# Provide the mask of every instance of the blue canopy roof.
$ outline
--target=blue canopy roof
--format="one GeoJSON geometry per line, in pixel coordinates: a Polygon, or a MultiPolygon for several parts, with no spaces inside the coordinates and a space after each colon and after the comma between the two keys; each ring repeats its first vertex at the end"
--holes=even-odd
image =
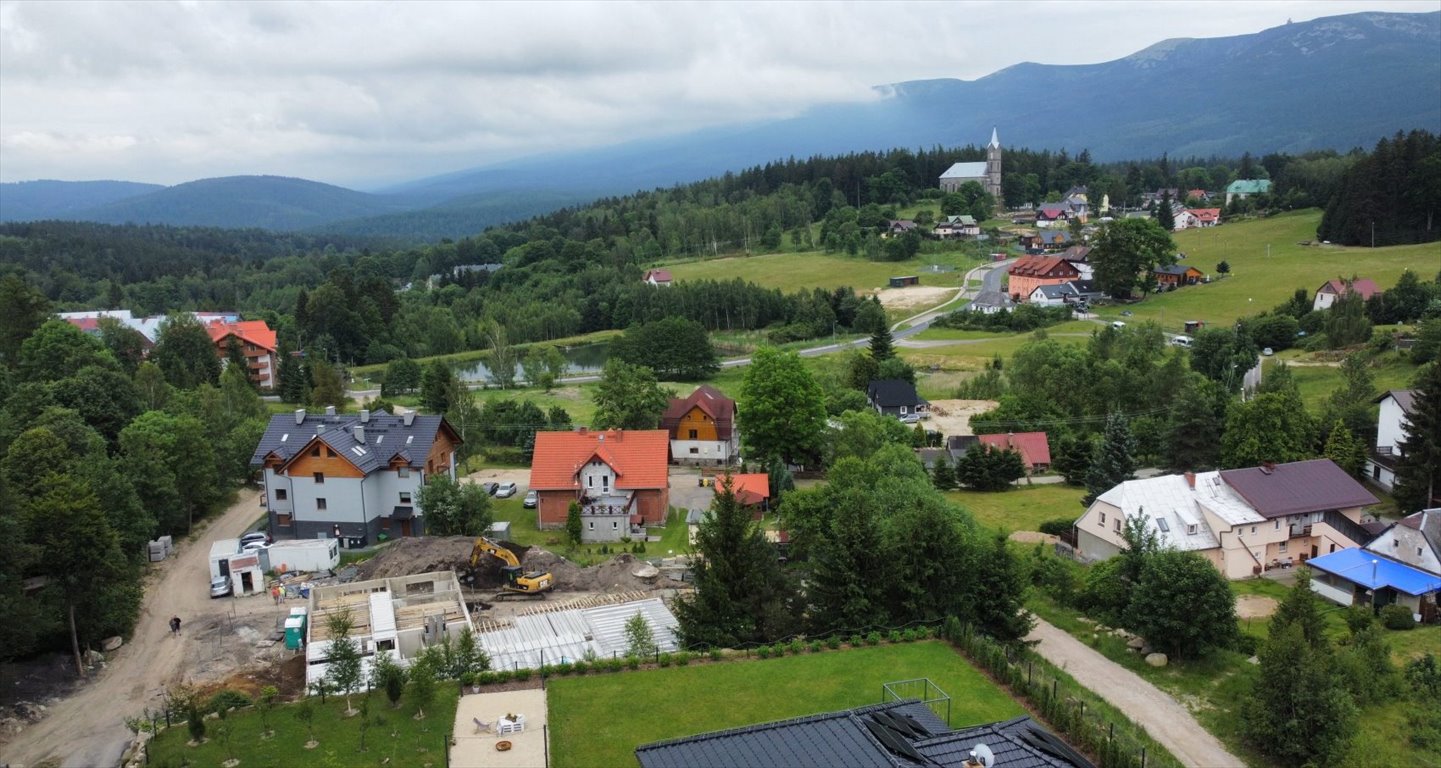
{"type": "Polygon", "coordinates": [[[1314,568],[1334,574],[1354,583],[1371,589],[1388,588],[1411,595],[1421,595],[1441,590],[1441,575],[1436,575],[1386,558],[1376,553],[1358,548],[1349,548],[1308,560],[1307,564],[1314,568]]]}

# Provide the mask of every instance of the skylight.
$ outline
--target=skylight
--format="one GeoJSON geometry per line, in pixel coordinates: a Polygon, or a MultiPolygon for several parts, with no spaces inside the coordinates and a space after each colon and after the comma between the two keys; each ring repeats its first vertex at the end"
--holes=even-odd
{"type": "Polygon", "coordinates": [[[1170,533],[1169,524],[1167,520],[1158,516],[1155,520],[1158,528],[1165,533],[1170,533]]]}

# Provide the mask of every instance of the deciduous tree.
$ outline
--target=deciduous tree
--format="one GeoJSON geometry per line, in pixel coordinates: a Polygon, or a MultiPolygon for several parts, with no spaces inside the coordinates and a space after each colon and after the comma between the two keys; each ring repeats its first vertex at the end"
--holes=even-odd
{"type": "Polygon", "coordinates": [[[1150,280],[1151,272],[1158,266],[1174,264],[1176,251],[1169,232],[1150,219],[1122,219],[1103,226],[1094,243],[1090,256],[1097,282],[1102,290],[1117,298],[1127,298],[1146,280],[1150,280]]]}
{"type": "Polygon", "coordinates": [[[824,395],[819,385],[795,353],[782,352],[772,347],[762,347],[754,353],[752,364],[746,370],[739,403],[739,418],[747,459],[763,462],[777,456],[788,464],[807,461],[818,454],[825,423],[824,395]]]}
{"type": "Polygon", "coordinates": [[[474,483],[458,483],[444,473],[435,473],[430,476],[420,490],[416,502],[424,516],[427,533],[434,535],[451,535],[478,536],[484,534],[493,520],[490,497],[480,486],[474,483]]]}
{"type": "Polygon", "coordinates": [[[1173,658],[1193,658],[1204,655],[1212,649],[1228,647],[1237,637],[1235,598],[1228,581],[1211,563],[1196,553],[1162,549],[1146,558],[1127,610],[1127,625],[1156,647],[1163,649],[1173,658]]]}
{"type": "Polygon", "coordinates": [[[658,384],[654,373],[648,367],[631,365],[616,358],[610,358],[602,369],[601,379],[592,396],[596,404],[593,426],[598,429],[656,429],[673,393],[658,384]]]}
{"type": "Polygon", "coordinates": [[[214,344],[204,326],[193,315],[177,313],[162,322],[155,346],[152,350],[150,357],[160,368],[170,384],[180,389],[192,388],[203,383],[214,384],[218,382],[221,366],[214,344]]]}

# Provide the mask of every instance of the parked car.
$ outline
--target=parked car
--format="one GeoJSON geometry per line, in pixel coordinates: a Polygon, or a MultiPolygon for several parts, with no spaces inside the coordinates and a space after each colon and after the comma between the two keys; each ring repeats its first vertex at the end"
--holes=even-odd
{"type": "Polygon", "coordinates": [[[527,492],[523,500],[523,507],[526,509],[535,509],[538,505],[538,492],[533,489],[527,492]]]}
{"type": "Polygon", "coordinates": [[[1171,340],[1172,345],[1186,348],[1190,348],[1193,342],[1192,338],[1184,335],[1176,335],[1171,340]]]}
{"type": "Polygon", "coordinates": [[[239,540],[242,547],[253,542],[259,542],[264,544],[268,544],[272,543],[271,537],[265,531],[254,531],[242,535],[239,540]]]}
{"type": "Polygon", "coordinates": [[[481,482],[480,485],[488,495],[495,496],[500,486],[498,482],[487,481],[485,482],[481,482]]]}
{"type": "Polygon", "coordinates": [[[242,543],[241,552],[247,554],[257,552],[263,549],[268,549],[270,544],[263,540],[252,540],[252,541],[242,543]]]}
{"type": "Polygon", "coordinates": [[[1272,356],[1274,353],[1272,348],[1267,347],[1262,350],[1262,356],[1272,356]]]}
{"type": "Polygon", "coordinates": [[[232,586],[229,578],[223,577],[212,579],[210,586],[210,595],[212,599],[229,595],[231,592],[232,586]]]}
{"type": "Polygon", "coordinates": [[[509,498],[514,496],[518,490],[516,483],[512,482],[502,482],[494,493],[497,498],[509,498]]]}
{"type": "Polygon", "coordinates": [[[909,413],[898,417],[902,424],[917,424],[921,419],[921,415],[918,413],[909,413]]]}
{"type": "Polygon", "coordinates": [[[1126,323],[1122,321],[1112,321],[1110,325],[1115,329],[1121,329],[1125,327],[1126,323]]]}

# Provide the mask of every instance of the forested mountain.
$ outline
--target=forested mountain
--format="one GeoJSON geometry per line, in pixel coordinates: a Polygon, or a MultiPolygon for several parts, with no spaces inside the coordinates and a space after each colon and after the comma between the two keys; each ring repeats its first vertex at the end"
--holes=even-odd
{"type": "MultiPolygon", "coordinates": [[[[1400,130],[1441,131],[1441,12],[1425,14],[1363,13],[1285,25],[1254,34],[1222,38],[1168,40],[1113,62],[1075,66],[1020,64],[973,81],[927,80],[879,87],[873,102],[820,106],[790,120],[706,129],[695,133],[521,160],[414,181],[371,195],[295,179],[244,177],[205,180],[100,205],[80,202],[54,186],[41,195],[26,185],[0,185],[0,220],[59,219],[384,234],[421,242],[464,237],[488,227],[596,198],[688,182],[788,158],[914,147],[981,145],[996,126],[1005,147],[1007,177],[1014,175],[1015,149],[1029,147],[1111,160],[1144,157],[1239,157],[1243,152],[1296,154],[1327,149],[1344,152],[1400,130]]],[[[950,160],[971,158],[961,149],[944,155],[950,160]]]]}
{"type": "Polygon", "coordinates": [[[164,189],[162,185],[117,181],[96,181],[72,182],[49,180],[31,181],[0,184],[0,221],[25,221],[49,218],[79,218],[82,213],[96,207],[164,189]]]}

